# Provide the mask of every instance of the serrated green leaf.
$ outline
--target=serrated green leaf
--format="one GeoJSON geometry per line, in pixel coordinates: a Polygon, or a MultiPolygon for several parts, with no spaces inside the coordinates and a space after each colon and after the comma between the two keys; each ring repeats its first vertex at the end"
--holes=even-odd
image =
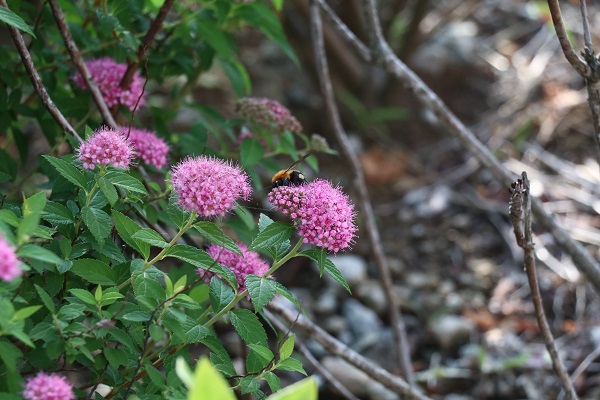
{"type": "Polygon", "coordinates": [[[116,229],[120,237],[131,247],[144,257],[144,259],[148,259],[150,252],[150,246],[146,243],[133,239],[132,240],[132,235],[142,228],[142,227],[125,215],[115,210],[113,210],[112,214],[116,229]]]}
{"type": "Polygon", "coordinates": [[[251,344],[259,344],[265,346],[267,345],[267,337],[264,328],[255,314],[248,310],[244,309],[236,309],[238,310],[233,310],[228,313],[232,324],[244,342],[251,344]]]}
{"type": "Polygon", "coordinates": [[[235,376],[237,373],[235,369],[227,351],[223,346],[218,338],[213,333],[202,340],[201,342],[206,346],[213,352],[210,356],[213,365],[227,377],[235,376]]]}
{"type": "Polygon", "coordinates": [[[192,386],[189,390],[187,400],[210,400],[214,399],[225,400],[237,400],[228,383],[205,356],[198,361],[194,374],[192,386]]]}
{"type": "Polygon", "coordinates": [[[264,378],[267,382],[272,392],[274,393],[280,390],[281,386],[279,377],[272,372],[268,371],[264,373],[264,378]]]}
{"type": "Polygon", "coordinates": [[[110,171],[104,176],[108,181],[114,185],[127,191],[145,195],[148,193],[141,181],[124,172],[116,171],[110,171]]]}
{"type": "Polygon", "coordinates": [[[66,321],[70,321],[74,319],[78,318],[82,316],[86,306],[82,304],[72,303],[74,304],[67,304],[61,307],[58,311],[57,316],[59,320],[66,321]]]}
{"type": "Polygon", "coordinates": [[[112,230],[112,221],[110,217],[107,213],[100,209],[86,206],[81,211],[84,222],[96,240],[100,245],[104,245],[104,240],[109,236],[112,230]]]}
{"type": "Polygon", "coordinates": [[[79,260],[74,260],[70,271],[79,276],[90,283],[100,285],[112,286],[116,285],[115,279],[117,278],[108,264],[96,259],[77,259],[79,260]]]}
{"type": "Polygon", "coordinates": [[[270,278],[259,277],[250,273],[245,279],[246,286],[248,290],[255,312],[259,312],[274,298],[277,287],[274,280],[270,278]]]}
{"type": "Polygon", "coordinates": [[[235,276],[232,271],[218,263],[215,262],[205,251],[186,245],[174,245],[168,249],[165,255],[167,257],[174,257],[186,262],[198,268],[209,271],[219,275],[225,279],[232,287],[237,288],[237,281],[235,276]]]}
{"type": "Polygon", "coordinates": [[[319,269],[321,278],[325,268],[325,264],[327,260],[327,253],[325,249],[321,248],[317,248],[313,249],[309,249],[300,253],[314,261],[317,265],[319,269]]]}
{"type": "Polygon", "coordinates": [[[52,165],[59,173],[61,175],[69,181],[74,184],[85,190],[87,186],[87,182],[83,174],[79,170],[69,163],[67,161],[47,155],[42,155],[46,160],[52,164],[52,165]]]}
{"type": "Polygon", "coordinates": [[[260,385],[258,381],[252,376],[246,376],[239,379],[239,384],[241,388],[242,394],[248,394],[252,393],[256,398],[260,399],[264,399],[264,395],[260,397],[260,385]]]}
{"type": "Polygon", "coordinates": [[[10,10],[4,7],[0,7],[0,21],[2,21],[9,25],[14,27],[29,34],[33,37],[36,38],[35,34],[27,24],[21,17],[10,10]]]}
{"type": "Polygon", "coordinates": [[[96,181],[107,199],[112,206],[117,202],[118,198],[118,194],[115,188],[111,182],[104,176],[96,175],[96,181]]]}
{"type": "Polygon", "coordinates": [[[162,248],[166,248],[170,246],[163,238],[159,233],[152,229],[148,228],[142,228],[134,233],[131,237],[135,240],[150,244],[150,245],[162,248]]]}
{"type": "Polygon", "coordinates": [[[294,231],[294,228],[290,224],[282,222],[276,222],[269,225],[258,234],[249,247],[249,250],[253,250],[257,251],[264,250],[272,246],[274,246],[289,239],[294,231]]]}
{"type": "Polygon", "coordinates": [[[27,244],[20,247],[16,254],[24,258],[33,259],[46,262],[55,265],[60,265],[64,263],[64,260],[62,259],[53,252],[49,250],[39,246],[31,244],[27,244]]]}
{"type": "Polygon", "coordinates": [[[174,195],[172,195],[169,200],[169,204],[166,210],[170,220],[180,229],[185,225],[186,225],[190,218],[191,213],[185,210],[181,207],[175,203],[174,195]]]}
{"type": "Polygon", "coordinates": [[[53,300],[45,290],[36,284],[34,284],[36,290],[42,301],[46,307],[52,314],[56,314],[56,309],[53,300]]]}
{"type": "Polygon", "coordinates": [[[259,224],[258,222],[259,231],[262,231],[267,227],[273,223],[274,223],[274,220],[262,213],[261,213],[259,217],[259,224]]]}
{"type": "Polygon", "coordinates": [[[198,343],[208,336],[210,332],[207,328],[200,324],[194,319],[187,317],[185,321],[182,324],[184,335],[184,343],[189,344],[198,343]]]}
{"type": "Polygon", "coordinates": [[[305,375],[307,375],[303,368],[302,363],[299,361],[293,358],[289,357],[284,360],[280,361],[277,365],[277,369],[289,371],[299,372],[305,375]]]}
{"type": "Polygon", "coordinates": [[[329,274],[332,278],[342,285],[346,290],[347,292],[351,294],[351,290],[346,280],[343,276],[341,272],[334,264],[329,258],[325,262],[325,272],[329,274]]]}
{"type": "Polygon", "coordinates": [[[100,302],[100,306],[103,307],[110,305],[114,303],[125,296],[120,293],[114,290],[116,289],[110,288],[112,289],[109,289],[103,294],[100,302]]]}
{"type": "Polygon", "coordinates": [[[339,283],[351,294],[351,291],[347,282],[339,270],[330,259],[326,257],[326,251],[321,248],[302,251],[301,254],[311,259],[316,262],[319,267],[321,274],[324,272],[328,273],[333,279],[339,283]]]}
{"type": "Polygon", "coordinates": [[[149,363],[148,363],[144,365],[144,368],[150,378],[152,383],[160,389],[166,388],[165,387],[165,381],[163,376],[162,373],[155,368],[149,363]]]}
{"type": "Polygon", "coordinates": [[[129,321],[136,322],[145,322],[149,320],[151,316],[150,313],[143,311],[134,311],[126,314],[122,316],[122,319],[129,321]]]}
{"type": "Polygon", "coordinates": [[[153,276],[149,275],[145,273],[140,273],[135,277],[133,286],[135,295],[139,297],[142,296],[153,300],[152,303],[154,307],[152,309],[161,301],[163,301],[166,297],[166,293],[163,287],[153,276]]]}
{"type": "Polygon", "coordinates": [[[83,289],[75,288],[69,290],[72,294],[80,300],[87,304],[92,306],[96,306],[96,300],[94,296],[90,292],[83,289]]]}
{"type": "Polygon", "coordinates": [[[216,276],[210,280],[209,297],[210,301],[213,312],[216,313],[220,312],[224,307],[232,301],[235,296],[232,288],[216,276]]]}
{"type": "Polygon", "coordinates": [[[221,229],[214,223],[209,221],[202,221],[194,224],[194,228],[201,234],[201,236],[208,240],[212,243],[220,246],[224,248],[232,251],[242,256],[242,254],[238,247],[232,239],[223,233],[221,229]]]}

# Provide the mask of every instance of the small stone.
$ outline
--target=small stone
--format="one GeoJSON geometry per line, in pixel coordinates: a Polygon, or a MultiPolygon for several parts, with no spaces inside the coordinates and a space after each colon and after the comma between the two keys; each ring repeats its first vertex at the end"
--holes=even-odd
{"type": "Polygon", "coordinates": [[[324,329],[332,335],[337,336],[345,332],[349,329],[347,320],[343,317],[338,315],[333,315],[326,318],[322,325],[323,329],[324,329]]]}
{"type": "Polygon", "coordinates": [[[361,348],[365,348],[377,342],[382,326],[382,322],[374,311],[361,303],[357,300],[353,299],[348,299],[343,306],[343,314],[348,322],[351,331],[355,337],[355,350],[359,343],[361,348]]]}
{"type": "Polygon", "coordinates": [[[325,289],[327,290],[322,293],[316,301],[314,305],[314,312],[321,314],[330,315],[335,313],[338,307],[338,301],[336,293],[332,290],[325,289]]]}
{"type": "Polygon", "coordinates": [[[345,387],[356,396],[362,398],[367,395],[367,384],[374,381],[365,373],[339,357],[329,356],[322,359],[322,363],[325,368],[330,371],[333,376],[345,387]]]}
{"type": "Polygon", "coordinates": [[[442,347],[446,349],[452,349],[457,347],[462,344],[467,342],[474,330],[474,325],[469,321],[460,316],[448,314],[434,320],[430,323],[430,327],[434,335],[442,347]]]}
{"type": "Polygon", "coordinates": [[[388,304],[386,296],[380,282],[375,280],[367,280],[359,285],[356,291],[356,296],[372,309],[375,310],[378,315],[382,316],[387,312],[387,308],[388,304]]]}

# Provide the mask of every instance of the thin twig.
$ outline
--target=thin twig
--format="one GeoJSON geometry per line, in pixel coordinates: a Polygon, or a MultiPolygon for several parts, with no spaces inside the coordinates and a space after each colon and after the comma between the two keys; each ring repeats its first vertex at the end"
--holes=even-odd
{"type": "MultiPolygon", "coordinates": [[[[317,360],[306,346],[297,337],[295,340],[295,347],[304,357],[319,373],[331,388],[346,399],[353,400],[360,400],[351,392],[338,380],[331,373],[328,369],[317,360]]],[[[282,332],[289,332],[289,329],[278,319],[269,310],[265,309],[264,311],[270,322],[278,329],[282,332]]],[[[293,328],[293,323],[290,327],[293,328]]]]}
{"type": "MultiPolygon", "coordinates": [[[[23,37],[19,30],[11,25],[6,25],[15,44],[35,90],[39,96],[47,110],[62,129],[75,138],[78,142],[83,143],[82,139],[60,111],[52,100],[46,89],[40,76],[36,69],[23,37]]],[[[0,5],[9,10],[6,0],[0,0],[0,5]]]]}
{"type": "Polygon", "coordinates": [[[84,80],[91,93],[92,97],[100,112],[106,124],[115,129],[119,128],[114,119],[106,102],[81,56],[81,54],[72,36],[69,28],[66,22],[65,17],[58,0],[48,0],[55,18],[55,20],[64,42],[74,64],[84,80]]]}
{"type": "Polygon", "coordinates": [[[583,59],[581,59],[574,49],[571,43],[566,30],[563,20],[558,0],[547,0],[551,16],[556,32],[560,44],[566,59],[577,72],[583,77],[588,79],[593,77],[593,73],[583,59]]]}
{"type": "MultiPolygon", "coordinates": [[[[364,60],[377,63],[403,83],[407,89],[412,91],[419,102],[426,108],[431,111],[447,130],[451,134],[457,138],[482,164],[489,168],[496,178],[505,185],[509,185],[515,178],[476,137],[448,108],[434,92],[411,70],[394,55],[380,33],[376,47],[370,57],[364,60]]],[[[600,264],[585,249],[581,244],[573,240],[558,223],[553,216],[549,215],[544,209],[541,202],[536,197],[531,197],[532,209],[543,228],[551,233],[556,241],[572,259],[576,266],[588,279],[598,294],[600,294],[600,264]]],[[[367,30],[376,29],[379,25],[375,3],[371,0],[362,0],[364,5],[367,26],[367,30]]],[[[354,49],[361,55],[359,48],[354,49]]]]}
{"type": "Polygon", "coordinates": [[[155,18],[152,22],[146,34],[141,41],[136,55],[136,59],[132,60],[128,63],[128,67],[120,83],[121,88],[126,89],[132,84],[134,74],[145,54],[147,49],[151,44],[154,38],[160,29],[170,9],[174,2],[174,0],[165,0],[155,18]]]}
{"type": "Polygon", "coordinates": [[[582,17],[582,21],[584,37],[584,43],[586,48],[591,49],[593,48],[590,30],[588,14],[587,9],[586,0],[580,0],[580,9],[582,17]]]}
{"type": "Polygon", "coordinates": [[[370,55],[369,50],[339,18],[327,3],[323,0],[316,0],[319,5],[325,12],[325,16],[332,22],[333,26],[340,34],[344,40],[358,51],[363,59],[367,59],[370,55]]]}
{"type": "Polygon", "coordinates": [[[266,307],[271,311],[281,317],[289,323],[294,323],[294,331],[299,331],[303,333],[319,343],[331,353],[340,357],[352,365],[366,373],[369,376],[383,385],[401,395],[402,399],[433,400],[417,390],[416,386],[409,385],[405,380],[398,376],[392,374],[347,346],[329,334],[311,321],[305,315],[299,315],[289,310],[281,303],[281,299],[277,298],[266,307]]]}
{"type": "Polygon", "coordinates": [[[524,251],[524,265],[530,288],[536,316],[546,347],[551,357],[554,368],[561,382],[563,389],[567,394],[567,398],[571,400],[576,400],[578,397],[564,365],[558,353],[554,339],[544,312],[541,294],[539,287],[535,263],[535,258],[532,228],[531,208],[529,192],[529,183],[526,172],[523,172],[521,179],[511,185],[511,197],[510,202],[509,215],[514,227],[515,235],[518,244],[524,251]]]}
{"type": "Polygon", "coordinates": [[[392,280],[388,265],[381,242],[379,231],[377,227],[364,176],[358,157],[352,149],[347,135],[341,122],[333,91],[324,45],[321,14],[318,5],[315,1],[311,1],[310,6],[311,33],[315,56],[316,67],[328,115],[334,128],[334,133],[346,157],[350,160],[358,188],[361,207],[367,227],[369,237],[382,283],[388,306],[392,329],[396,345],[396,351],[402,374],[410,384],[414,385],[414,377],[410,360],[410,351],[404,322],[398,307],[396,307],[392,290],[392,280]]]}

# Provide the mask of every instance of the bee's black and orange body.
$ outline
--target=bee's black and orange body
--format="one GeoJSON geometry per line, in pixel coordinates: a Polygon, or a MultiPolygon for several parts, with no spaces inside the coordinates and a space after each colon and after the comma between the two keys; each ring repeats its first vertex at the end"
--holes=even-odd
{"type": "Polygon", "coordinates": [[[304,174],[300,170],[291,169],[307,158],[311,154],[308,153],[292,164],[289,168],[285,170],[281,170],[275,174],[272,178],[272,187],[274,188],[282,186],[299,185],[304,184],[306,181],[304,174]]]}
{"type": "Polygon", "coordinates": [[[273,176],[272,180],[273,188],[282,186],[299,185],[305,183],[306,181],[305,177],[303,173],[297,170],[281,170],[273,176]]]}

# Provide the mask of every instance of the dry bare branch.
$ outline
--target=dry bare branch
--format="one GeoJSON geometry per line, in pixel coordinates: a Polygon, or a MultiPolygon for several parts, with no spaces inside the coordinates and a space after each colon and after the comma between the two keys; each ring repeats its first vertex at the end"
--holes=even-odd
{"type": "Polygon", "coordinates": [[[414,384],[414,377],[410,360],[410,351],[404,322],[399,310],[395,305],[392,289],[392,279],[387,260],[385,256],[379,232],[375,219],[363,171],[356,153],[352,149],[348,136],[342,125],[334,94],[324,45],[322,23],[319,7],[316,2],[311,1],[310,8],[311,33],[317,72],[328,115],[334,128],[334,133],[339,142],[343,152],[350,162],[356,181],[359,193],[360,204],[366,224],[371,245],[381,279],[382,285],[389,307],[389,313],[396,346],[396,350],[403,376],[410,384],[414,384]]]}

